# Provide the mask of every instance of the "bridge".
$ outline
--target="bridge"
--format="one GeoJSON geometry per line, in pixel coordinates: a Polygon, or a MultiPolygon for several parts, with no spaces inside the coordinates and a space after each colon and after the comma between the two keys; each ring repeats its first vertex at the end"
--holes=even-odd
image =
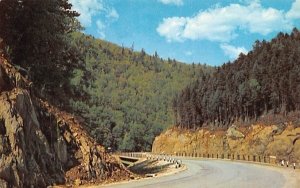
{"type": "Polygon", "coordinates": [[[140,159],[142,158],[146,158],[147,157],[147,153],[133,152],[129,153],[114,153],[114,156],[118,157],[121,161],[126,167],[136,162],[140,159]]]}
{"type": "Polygon", "coordinates": [[[128,166],[138,161],[140,158],[127,156],[118,156],[122,163],[123,164],[127,167],[128,166]]]}
{"type": "Polygon", "coordinates": [[[136,162],[142,158],[152,160],[163,160],[169,162],[169,163],[178,164],[179,168],[182,164],[182,161],[171,156],[154,154],[145,152],[141,153],[142,152],[132,152],[130,153],[115,153],[114,156],[118,157],[121,161],[126,167],[136,162]]]}

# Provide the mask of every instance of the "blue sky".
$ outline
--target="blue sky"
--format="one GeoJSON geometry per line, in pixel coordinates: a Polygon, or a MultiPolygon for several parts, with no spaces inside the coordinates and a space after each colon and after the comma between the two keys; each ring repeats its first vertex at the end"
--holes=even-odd
{"type": "Polygon", "coordinates": [[[77,11],[81,14],[79,20],[85,28],[84,32],[105,40],[127,47],[134,45],[134,50],[141,50],[143,47],[147,53],[152,54],[157,51],[160,56],[164,58],[174,58],[180,61],[188,63],[205,63],[211,65],[220,65],[230,60],[234,60],[240,52],[247,53],[252,47],[253,43],[257,40],[269,40],[277,35],[278,32],[289,32],[295,27],[300,28],[300,0],[225,0],[221,1],[211,0],[69,0],[73,5],[73,9],[77,11]]]}

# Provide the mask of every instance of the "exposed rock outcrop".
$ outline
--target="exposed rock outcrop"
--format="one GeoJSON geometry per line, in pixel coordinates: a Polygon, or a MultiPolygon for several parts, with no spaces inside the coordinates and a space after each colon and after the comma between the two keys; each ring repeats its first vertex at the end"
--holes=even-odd
{"type": "Polygon", "coordinates": [[[114,158],[110,155],[106,153],[104,148],[96,143],[81,126],[82,123],[75,117],[52,106],[45,101],[33,97],[30,93],[31,83],[24,78],[2,57],[0,57],[0,187],[45,187],[49,185],[79,182],[79,183],[102,181],[109,179],[125,179],[129,178],[129,172],[114,158]]]}
{"type": "Polygon", "coordinates": [[[221,154],[227,155],[228,154],[242,155],[271,156],[276,156],[277,161],[282,159],[291,161],[300,162],[300,141],[299,137],[300,133],[300,127],[296,125],[296,127],[291,124],[286,124],[285,128],[282,129],[275,125],[271,126],[253,125],[249,127],[231,127],[227,130],[221,131],[222,130],[214,131],[205,129],[201,129],[196,131],[191,131],[174,128],[168,130],[157,137],[155,139],[152,150],[155,153],[159,153],[174,154],[178,153],[189,154],[195,153],[200,154],[212,154],[221,156],[221,154]]]}

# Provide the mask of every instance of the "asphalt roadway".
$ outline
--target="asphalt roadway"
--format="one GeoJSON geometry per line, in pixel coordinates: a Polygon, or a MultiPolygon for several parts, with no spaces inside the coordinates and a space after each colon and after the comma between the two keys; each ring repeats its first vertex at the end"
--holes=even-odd
{"type": "Polygon", "coordinates": [[[137,181],[133,181],[129,182],[112,185],[100,186],[98,187],[113,188],[135,188],[139,187],[148,188],[261,188],[268,188],[266,187],[279,188],[284,187],[286,181],[284,177],[280,172],[272,170],[272,168],[260,165],[243,163],[227,161],[217,160],[183,160],[183,162],[187,167],[188,169],[182,172],[176,174],[154,178],[149,178],[137,181]]]}

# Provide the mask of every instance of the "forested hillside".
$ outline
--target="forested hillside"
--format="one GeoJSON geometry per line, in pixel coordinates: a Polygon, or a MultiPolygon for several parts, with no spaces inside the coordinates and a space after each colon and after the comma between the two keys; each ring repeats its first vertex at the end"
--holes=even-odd
{"type": "Polygon", "coordinates": [[[183,90],[173,101],[173,108],[176,115],[176,124],[181,127],[188,128],[193,128],[202,127],[208,125],[226,127],[235,121],[240,120],[245,121],[254,120],[264,114],[279,114],[286,115],[290,112],[300,110],[300,32],[295,28],[290,35],[281,33],[275,38],[269,42],[263,41],[256,41],[252,50],[247,55],[241,54],[237,60],[227,63],[220,67],[211,75],[200,75],[198,79],[183,90]]]}
{"type": "Polygon", "coordinates": [[[74,70],[74,76],[71,81],[72,96],[70,100],[71,109],[74,113],[83,117],[87,123],[90,131],[96,139],[107,147],[120,150],[133,151],[150,150],[154,138],[164,129],[168,126],[174,123],[174,116],[172,110],[172,99],[189,83],[196,80],[199,75],[210,72],[213,68],[200,65],[191,65],[180,63],[174,60],[162,60],[156,53],[151,56],[146,54],[144,50],[137,52],[132,49],[122,47],[78,33],[73,34],[74,44],[80,52],[83,59],[81,63],[81,68],[74,70]]]}
{"type": "Polygon", "coordinates": [[[63,0],[25,1],[11,0],[1,0],[0,5],[0,52],[26,77],[32,82],[34,94],[75,115],[83,117],[82,122],[99,143],[111,148],[130,151],[150,150],[154,137],[169,125],[174,124],[174,116],[172,110],[172,98],[188,84],[196,79],[197,75],[212,71],[211,67],[202,66],[194,64],[188,65],[170,59],[162,60],[157,53],[151,56],[147,55],[144,50],[137,52],[132,48],[124,48],[80,33],[81,27],[76,18],[79,14],[71,10],[71,4],[63,0]]]}

